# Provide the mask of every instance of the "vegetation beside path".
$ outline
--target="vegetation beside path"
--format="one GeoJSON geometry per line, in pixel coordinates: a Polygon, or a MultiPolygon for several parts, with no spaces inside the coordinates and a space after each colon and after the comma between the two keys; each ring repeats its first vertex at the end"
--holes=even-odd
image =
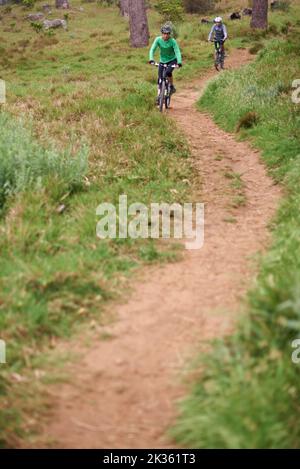
{"type": "Polygon", "coordinates": [[[227,72],[209,85],[198,107],[210,111],[218,124],[228,131],[234,132],[239,129],[239,138],[250,139],[253,145],[262,150],[263,159],[275,180],[283,185],[286,195],[272,224],[273,243],[269,251],[263,258],[255,287],[249,293],[249,312],[245,320],[244,315],[235,335],[216,343],[209,354],[200,359],[203,371],[191,394],[183,404],[181,417],[174,432],[181,445],[204,448],[298,448],[300,436],[299,423],[300,414],[299,401],[300,388],[299,365],[292,362],[292,341],[300,337],[300,215],[299,211],[300,193],[299,177],[300,165],[300,104],[292,103],[292,81],[300,78],[300,7],[294,11],[294,18],[298,18],[285,39],[281,37],[265,44],[254,62],[240,70],[227,72]]]}

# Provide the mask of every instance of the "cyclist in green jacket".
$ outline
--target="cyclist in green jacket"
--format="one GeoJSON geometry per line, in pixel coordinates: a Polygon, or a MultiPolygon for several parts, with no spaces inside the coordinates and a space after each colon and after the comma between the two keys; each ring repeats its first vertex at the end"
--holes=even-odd
{"type": "MultiPolygon", "coordinates": [[[[176,65],[178,67],[182,67],[182,61],[181,52],[176,40],[170,37],[172,31],[170,26],[166,25],[161,28],[162,35],[157,37],[154,41],[151,47],[149,54],[149,62],[152,66],[155,62],[154,59],[154,55],[157,48],[161,49],[160,50],[160,64],[167,64],[168,66],[166,73],[169,79],[171,87],[171,93],[176,93],[176,88],[174,87],[172,74],[173,70],[172,65],[176,65]]],[[[158,67],[158,85],[162,78],[163,72],[163,67],[158,67]]],[[[158,96],[159,94],[159,87],[158,89],[158,96]]]]}

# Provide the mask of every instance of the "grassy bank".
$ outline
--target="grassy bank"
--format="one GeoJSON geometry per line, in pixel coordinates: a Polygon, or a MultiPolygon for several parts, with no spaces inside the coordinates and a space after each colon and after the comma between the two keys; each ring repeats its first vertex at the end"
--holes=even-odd
{"type": "MultiPolygon", "coordinates": [[[[227,72],[210,84],[199,104],[200,109],[210,110],[218,124],[228,131],[236,132],[239,128],[238,137],[250,139],[253,144],[262,150],[263,159],[275,180],[282,182],[287,194],[272,225],[273,241],[271,248],[262,260],[256,285],[249,294],[249,314],[239,326],[236,335],[214,345],[212,353],[200,359],[205,368],[191,394],[183,404],[181,417],[174,432],[181,444],[204,448],[298,448],[300,439],[299,422],[300,415],[299,400],[299,365],[292,362],[292,341],[300,336],[299,298],[300,286],[300,225],[299,202],[300,198],[299,173],[300,149],[300,105],[292,102],[292,81],[300,77],[299,19],[285,39],[275,39],[264,45],[255,62],[239,71],[227,72]]],[[[299,9],[294,13],[300,20],[299,9]]]]}

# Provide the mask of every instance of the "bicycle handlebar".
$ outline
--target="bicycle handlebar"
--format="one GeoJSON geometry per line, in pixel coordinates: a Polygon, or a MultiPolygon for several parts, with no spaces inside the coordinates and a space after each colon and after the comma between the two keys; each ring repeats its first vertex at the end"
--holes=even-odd
{"type": "MultiPolygon", "coordinates": [[[[165,68],[169,66],[167,64],[159,63],[155,62],[155,63],[151,65],[158,67],[161,65],[165,68]]],[[[171,65],[171,68],[179,68],[177,64],[175,65],[171,65]]]]}

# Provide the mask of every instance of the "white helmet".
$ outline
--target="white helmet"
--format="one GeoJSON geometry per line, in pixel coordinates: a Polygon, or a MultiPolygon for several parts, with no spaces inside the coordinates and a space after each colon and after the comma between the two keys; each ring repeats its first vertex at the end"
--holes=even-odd
{"type": "Polygon", "coordinates": [[[221,23],[223,21],[222,18],[223,17],[216,17],[214,20],[215,23],[221,23]]]}

